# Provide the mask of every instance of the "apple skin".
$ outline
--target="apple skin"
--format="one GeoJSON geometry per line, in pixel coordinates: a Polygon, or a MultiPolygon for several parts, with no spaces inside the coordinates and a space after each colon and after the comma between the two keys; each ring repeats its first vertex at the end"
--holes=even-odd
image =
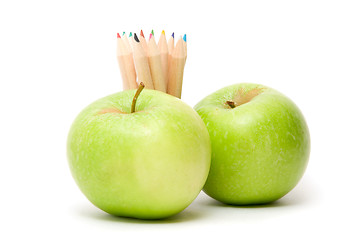
{"type": "Polygon", "coordinates": [[[211,153],[209,134],[202,120],[194,110],[179,99],[159,91],[144,89],[138,98],[135,113],[130,113],[131,105],[135,90],[130,90],[114,94],[98,100],[86,107],[77,117],[72,125],[68,136],[67,149],[68,161],[73,176],[80,189],[93,204],[104,211],[113,215],[145,219],[157,219],[169,217],[182,211],[195,199],[203,187],[209,172],[211,153]]]}
{"type": "Polygon", "coordinates": [[[213,198],[224,203],[236,205],[265,204],[276,200],[282,197],[295,187],[304,173],[308,162],[310,151],[310,135],[305,119],[296,105],[287,97],[275,90],[262,85],[250,83],[242,83],[223,88],[208,96],[198,103],[194,108],[204,120],[210,135],[212,148],[211,166],[209,175],[204,188],[204,192],[213,198]],[[239,91],[249,92],[254,89],[262,89],[260,93],[248,102],[233,108],[229,107],[226,101],[232,100],[239,91]]]}

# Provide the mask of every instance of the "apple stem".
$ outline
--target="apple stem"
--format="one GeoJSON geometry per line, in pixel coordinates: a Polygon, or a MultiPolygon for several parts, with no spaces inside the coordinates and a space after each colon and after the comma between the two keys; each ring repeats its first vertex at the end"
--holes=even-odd
{"type": "Polygon", "coordinates": [[[132,101],[131,109],[131,113],[134,113],[135,111],[135,110],[137,99],[141,92],[144,88],[145,86],[143,82],[142,81],[139,85],[139,86],[136,92],[132,101]]]}
{"type": "Polygon", "coordinates": [[[236,107],[234,102],[232,101],[226,101],[226,105],[227,103],[231,108],[235,108],[236,107]]]}

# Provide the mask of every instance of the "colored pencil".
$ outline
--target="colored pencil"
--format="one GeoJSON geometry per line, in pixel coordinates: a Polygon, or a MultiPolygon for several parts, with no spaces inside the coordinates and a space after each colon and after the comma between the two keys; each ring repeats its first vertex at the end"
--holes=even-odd
{"type": "Polygon", "coordinates": [[[129,84],[126,67],[126,57],[125,57],[127,53],[125,45],[119,33],[117,33],[117,58],[121,74],[123,87],[123,90],[125,90],[129,89],[129,84]]]}
{"type": "Polygon", "coordinates": [[[187,58],[187,37],[185,33],[183,38],[184,42],[184,47],[185,57],[185,61],[187,58]]]}
{"type": "Polygon", "coordinates": [[[130,45],[132,52],[133,50],[134,40],[132,32],[130,32],[129,37],[128,36],[130,45]]]}
{"type": "Polygon", "coordinates": [[[147,55],[143,48],[143,45],[141,44],[139,39],[135,33],[134,36],[134,44],[133,48],[134,54],[135,68],[137,72],[138,80],[138,82],[142,82],[144,83],[146,88],[149,89],[154,89],[154,88],[151,76],[150,67],[149,67],[147,55]]]}
{"type": "Polygon", "coordinates": [[[167,92],[172,95],[176,97],[181,98],[182,86],[183,78],[183,74],[185,63],[185,56],[184,41],[181,37],[177,42],[175,47],[171,55],[171,59],[169,69],[169,79],[167,92]]]}
{"type": "Polygon", "coordinates": [[[133,56],[132,51],[130,51],[123,38],[122,39],[118,33],[117,38],[117,57],[123,81],[123,88],[124,90],[131,89],[136,89],[137,87],[136,76],[135,65],[134,67],[133,56]]]}
{"type": "Polygon", "coordinates": [[[125,33],[125,31],[122,36],[123,41],[125,44],[128,50],[128,51],[132,52],[132,47],[131,47],[128,39],[125,33]]]}
{"type": "Polygon", "coordinates": [[[141,30],[139,39],[143,49],[147,57],[148,49],[147,43],[142,30],[141,30]]]}
{"type": "Polygon", "coordinates": [[[169,70],[171,69],[169,69],[171,65],[172,54],[174,47],[174,31],[168,41],[168,68],[167,73],[168,71],[167,76],[167,93],[169,93],[168,90],[169,80],[170,82],[169,75],[170,75],[169,70]]]}
{"type": "Polygon", "coordinates": [[[136,73],[133,56],[133,51],[128,39],[125,33],[124,33],[122,38],[123,38],[125,45],[127,49],[128,53],[126,61],[126,64],[129,77],[128,76],[129,89],[137,89],[138,85],[136,81],[136,73]]]}
{"type": "Polygon", "coordinates": [[[160,38],[159,37],[158,48],[160,53],[162,68],[163,74],[165,81],[165,86],[167,90],[168,78],[168,48],[165,33],[165,31],[162,31],[160,38]]]}
{"type": "Polygon", "coordinates": [[[154,31],[153,28],[150,34],[150,38],[155,38],[154,33],[154,31]]]}
{"type": "Polygon", "coordinates": [[[171,55],[174,48],[174,34],[173,32],[169,40],[168,41],[168,54],[171,55]]]}

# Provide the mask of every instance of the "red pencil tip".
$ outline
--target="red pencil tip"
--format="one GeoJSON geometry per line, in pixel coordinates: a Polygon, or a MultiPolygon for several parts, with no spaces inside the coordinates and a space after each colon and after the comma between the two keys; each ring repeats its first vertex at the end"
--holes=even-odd
{"type": "Polygon", "coordinates": [[[152,32],[149,37],[150,40],[152,37],[152,32]]]}
{"type": "Polygon", "coordinates": [[[118,32],[117,34],[117,38],[121,38],[120,34],[118,32]]]}
{"type": "Polygon", "coordinates": [[[145,38],[142,30],[141,29],[140,36],[143,36],[141,37],[145,38]]]}

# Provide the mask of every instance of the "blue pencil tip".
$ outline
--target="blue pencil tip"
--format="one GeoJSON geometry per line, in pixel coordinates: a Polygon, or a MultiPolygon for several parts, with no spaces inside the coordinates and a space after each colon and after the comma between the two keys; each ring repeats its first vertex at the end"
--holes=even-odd
{"type": "Polygon", "coordinates": [[[171,36],[174,38],[174,31],[171,36]]]}
{"type": "Polygon", "coordinates": [[[183,39],[186,43],[187,40],[186,39],[186,34],[184,34],[183,39]]]}

